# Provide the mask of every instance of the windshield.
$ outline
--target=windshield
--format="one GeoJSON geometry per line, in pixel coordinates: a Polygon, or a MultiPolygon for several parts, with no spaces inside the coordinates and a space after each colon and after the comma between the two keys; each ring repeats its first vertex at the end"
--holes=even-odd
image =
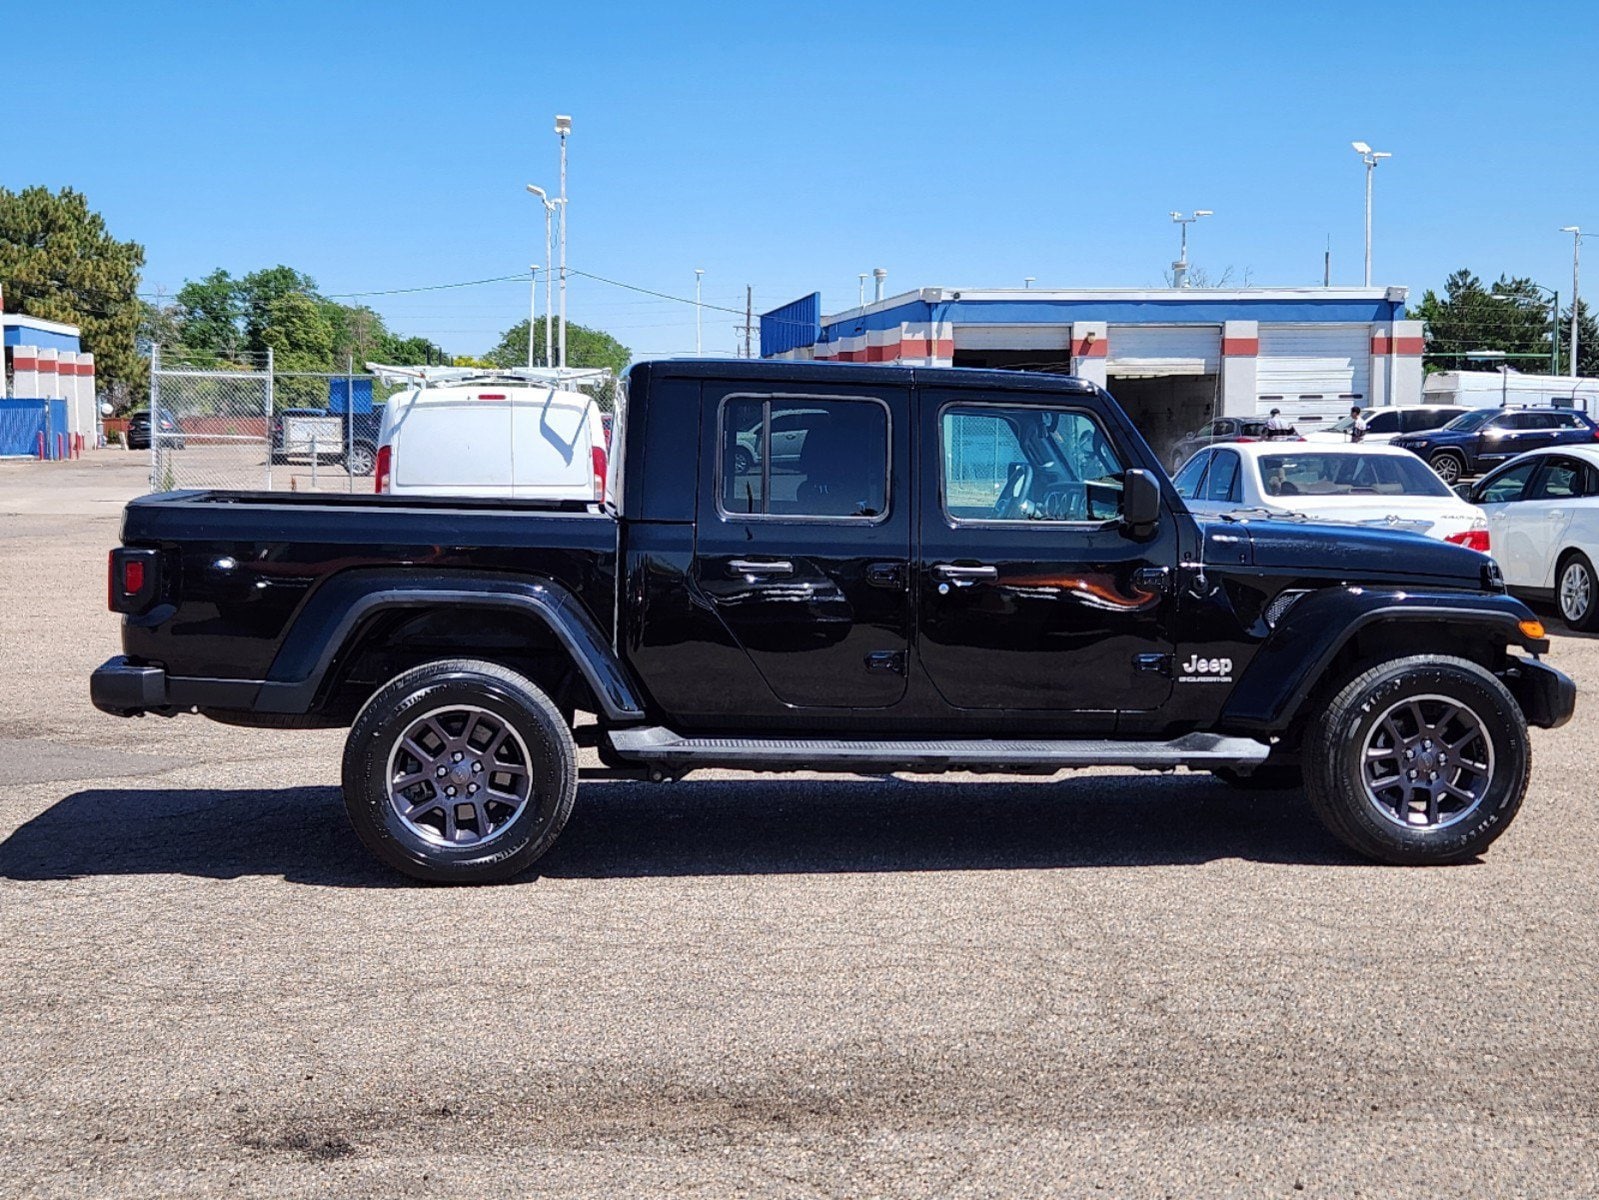
{"type": "Polygon", "coordinates": [[[1453,493],[1425,463],[1411,455],[1330,453],[1305,452],[1262,456],[1257,462],[1263,492],[1270,496],[1338,497],[1384,495],[1428,496],[1447,497],[1453,493]]]}
{"type": "Polygon", "coordinates": [[[1326,429],[1330,432],[1347,432],[1353,427],[1354,421],[1353,416],[1344,416],[1326,429]]]}
{"type": "Polygon", "coordinates": [[[1457,416],[1442,428],[1453,431],[1472,431],[1478,429],[1498,414],[1498,409],[1480,409],[1457,416]]]}

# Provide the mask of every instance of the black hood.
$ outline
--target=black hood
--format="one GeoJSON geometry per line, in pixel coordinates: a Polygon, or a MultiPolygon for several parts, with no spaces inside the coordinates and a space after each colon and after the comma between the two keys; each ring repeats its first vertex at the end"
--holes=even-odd
{"type": "Polygon", "coordinates": [[[1484,585],[1483,569],[1488,559],[1479,552],[1416,533],[1340,523],[1287,518],[1251,517],[1234,521],[1201,519],[1208,564],[1244,563],[1274,573],[1303,573],[1334,577],[1345,582],[1450,584],[1480,590],[1484,585]]]}

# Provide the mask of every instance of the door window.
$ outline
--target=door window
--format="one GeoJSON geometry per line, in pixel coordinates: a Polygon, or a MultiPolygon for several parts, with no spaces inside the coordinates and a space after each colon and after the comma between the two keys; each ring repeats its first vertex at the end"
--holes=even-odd
{"type": "Polygon", "coordinates": [[[943,496],[947,515],[957,521],[1017,521],[1098,522],[1116,519],[1121,509],[1123,464],[1095,419],[1085,412],[1050,408],[954,405],[941,414],[943,496]]]}
{"type": "Polygon", "coordinates": [[[888,488],[888,412],[875,400],[770,399],[759,397],[732,397],[721,407],[719,504],[726,514],[740,517],[880,519],[886,515],[888,488]]]}
{"type": "Polygon", "coordinates": [[[1201,453],[1194,456],[1178,473],[1174,480],[1174,485],[1179,495],[1186,500],[1195,499],[1199,496],[1205,469],[1210,456],[1206,453],[1201,453]]]}
{"type": "Polygon", "coordinates": [[[1378,412],[1369,418],[1367,425],[1367,432],[1377,434],[1395,433],[1399,431],[1400,425],[1400,414],[1392,410],[1378,412]]]}
{"type": "Polygon", "coordinates": [[[1549,500],[1570,500],[1586,495],[1586,470],[1583,464],[1568,458],[1555,458],[1546,461],[1545,470],[1529,498],[1549,500]]]}
{"type": "Polygon", "coordinates": [[[1539,465],[1537,458],[1521,463],[1489,479],[1480,489],[1474,499],[1480,504],[1510,503],[1522,500],[1528,484],[1539,465]]]}
{"type": "Polygon", "coordinates": [[[1230,451],[1218,451],[1213,455],[1211,469],[1204,482],[1204,497],[1207,501],[1220,502],[1238,502],[1241,497],[1239,482],[1239,455],[1230,451]]]}

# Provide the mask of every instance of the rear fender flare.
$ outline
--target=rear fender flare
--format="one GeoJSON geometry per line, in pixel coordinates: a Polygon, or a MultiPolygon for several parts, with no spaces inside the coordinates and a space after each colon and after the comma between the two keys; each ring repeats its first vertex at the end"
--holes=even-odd
{"type": "Polygon", "coordinates": [[[329,673],[358,630],[372,616],[387,611],[445,606],[497,610],[531,618],[546,627],[568,654],[589,687],[606,718],[613,722],[637,721],[645,715],[637,690],[599,625],[570,591],[551,580],[411,575],[401,582],[382,572],[343,572],[314,591],[292,624],[260,690],[254,707],[260,712],[299,713],[310,712],[329,673]]]}

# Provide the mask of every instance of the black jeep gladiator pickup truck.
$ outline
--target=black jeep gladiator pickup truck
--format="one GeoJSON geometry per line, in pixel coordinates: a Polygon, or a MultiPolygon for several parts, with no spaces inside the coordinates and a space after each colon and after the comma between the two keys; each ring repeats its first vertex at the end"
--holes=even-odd
{"type": "Polygon", "coordinates": [[[1109,394],[1081,380],[1010,372],[699,360],[642,364],[631,372],[605,509],[509,500],[178,491],[132,501],[109,565],[110,607],[123,615],[124,652],[93,673],[93,702],[114,715],[200,713],[222,722],[280,727],[351,726],[341,771],[348,813],[362,841],[382,860],[423,880],[486,881],[515,875],[551,847],[575,803],[578,736],[595,744],[606,771],[663,780],[711,765],[759,770],[1052,772],[1089,765],[1206,770],[1237,786],[1303,787],[1329,830],[1360,853],[1390,863],[1444,863],[1478,854],[1508,826],[1529,784],[1528,724],[1555,728],[1573,714],[1575,686],[1537,657],[1549,648],[1535,615],[1507,593],[1490,557],[1412,533],[1246,515],[1208,523],[1189,515],[1151,451],[1109,394]]]}

